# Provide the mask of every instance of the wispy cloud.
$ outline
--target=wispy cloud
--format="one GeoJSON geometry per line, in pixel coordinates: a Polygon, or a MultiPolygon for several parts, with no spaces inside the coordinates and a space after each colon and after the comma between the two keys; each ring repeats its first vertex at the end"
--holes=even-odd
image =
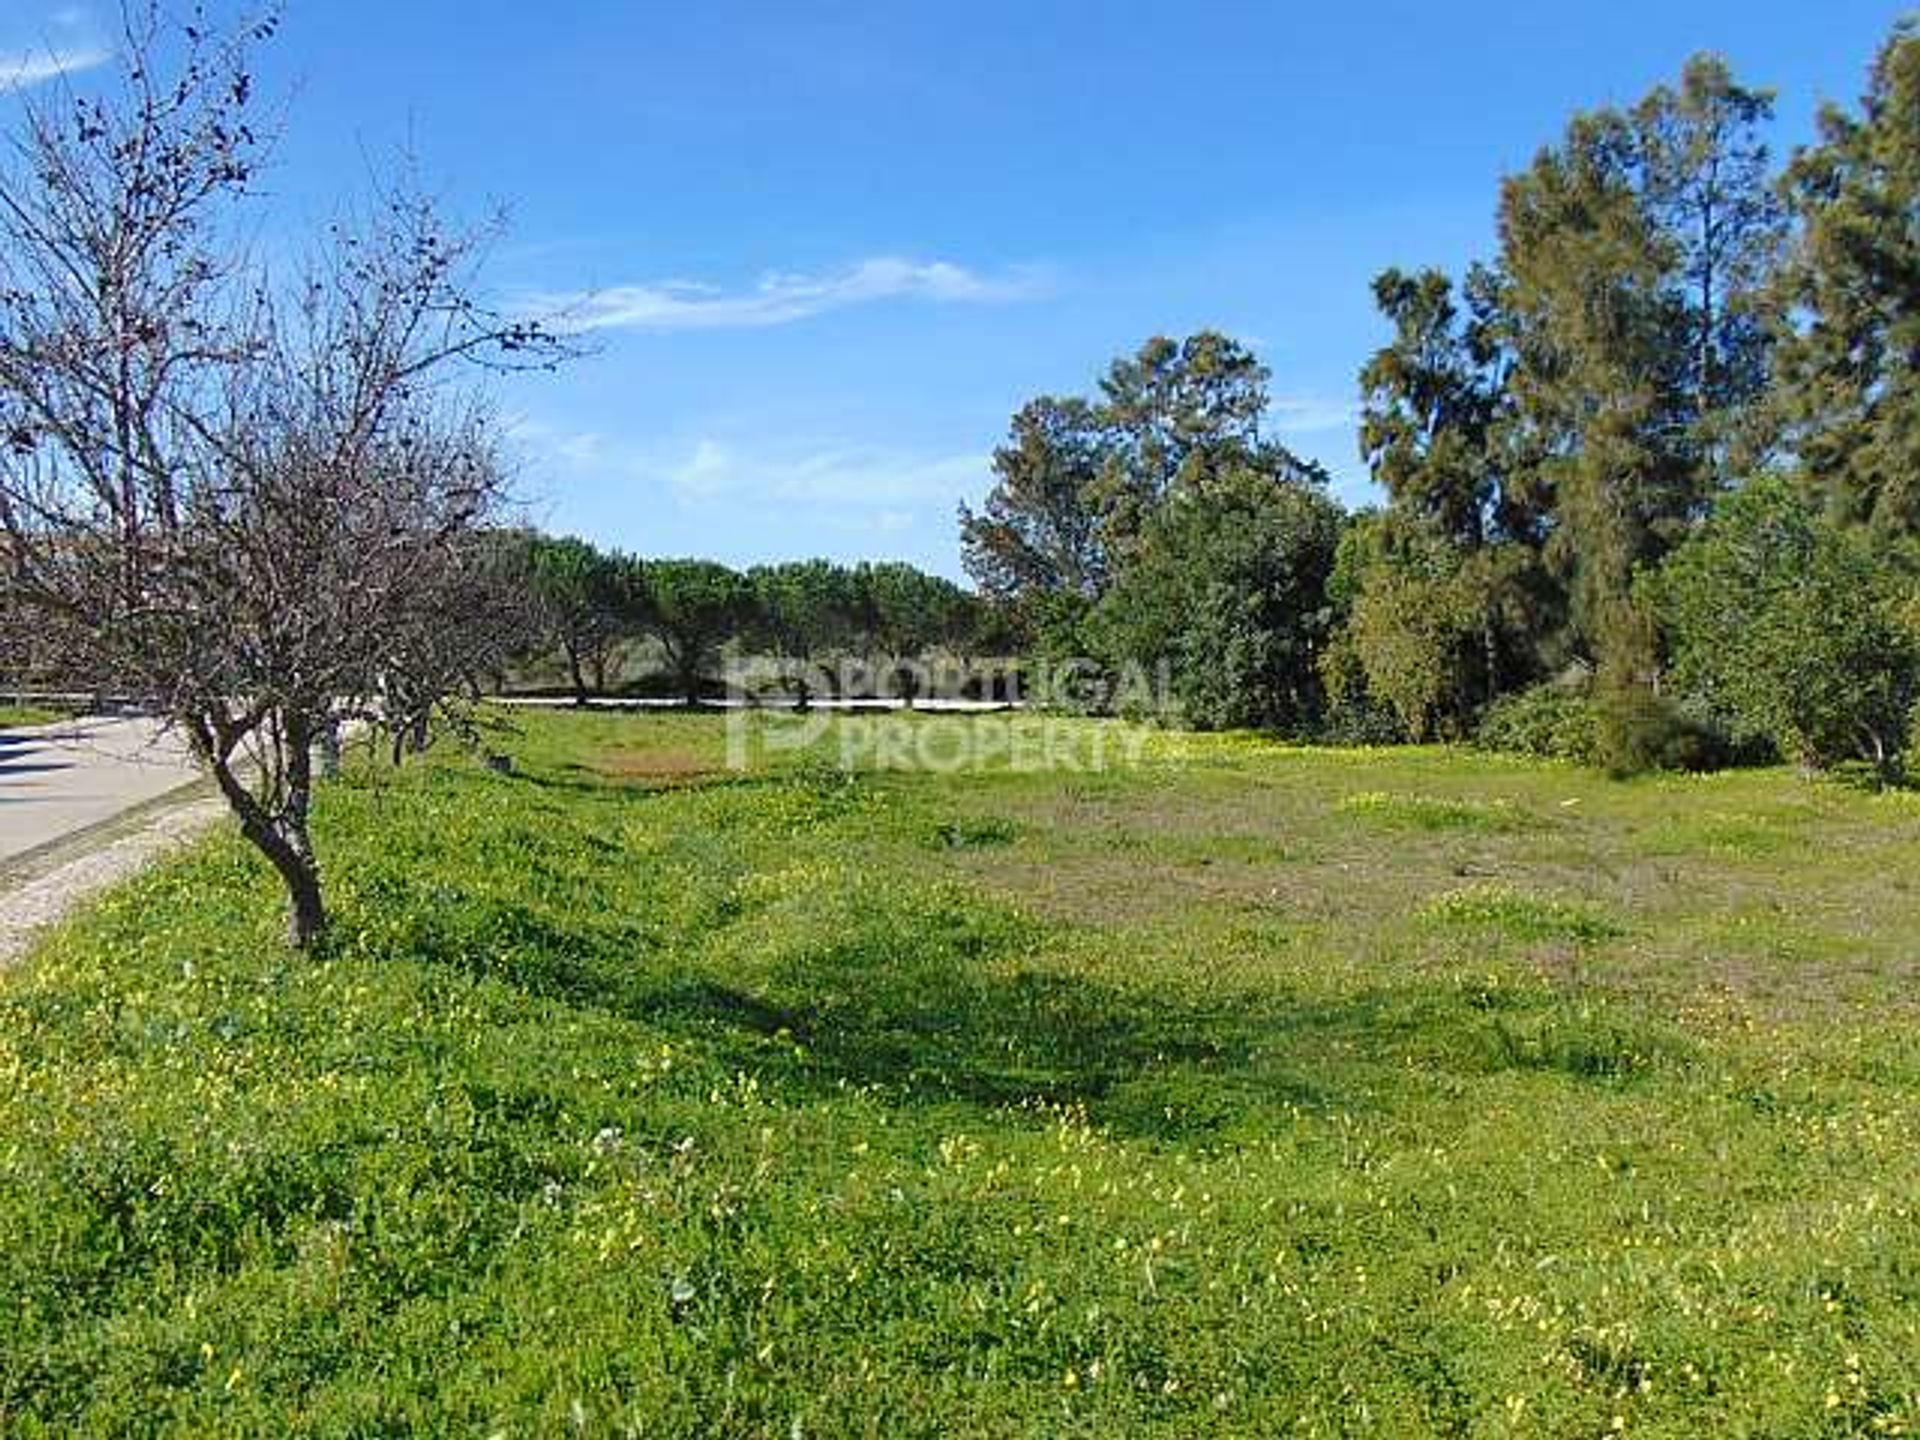
{"type": "Polygon", "coordinates": [[[55,78],[61,75],[83,71],[104,63],[111,58],[111,51],[102,47],[69,47],[7,52],[0,52],[0,93],[23,89],[55,78]]]}
{"type": "Polygon", "coordinates": [[[807,505],[889,506],[896,510],[919,502],[950,506],[963,496],[971,496],[988,472],[987,457],[974,455],[935,457],[908,455],[872,447],[842,447],[795,454],[751,453],[723,441],[703,439],[681,458],[651,468],[685,502],[737,497],[807,505]]]}
{"type": "Polygon", "coordinates": [[[991,478],[986,455],[929,453],[866,445],[772,448],[721,438],[695,438],[671,447],[640,446],[597,431],[569,430],[524,417],[510,427],[533,474],[545,474],[547,490],[564,474],[560,489],[581,480],[650,492],[688,515],[713,523],[737,514],[804,514],[809,524],[835,530],[892,533],[949,526],[958,500],[977,498],[991,478]]]}
{"type": "Polygon", "coordinates": [[[788,324],[849,307],[894,300],[912,300],[952,304],[1003,303],[1032,297],[1041,289],[1040,276],[1029,270],[992,278],[947,261],[919,261],[885,256],[865,259],[836,271],[816,274],[781,272],[768,274],[750,288],[733,291],[697,281],[669,280],[583,292],[534,294],[523,297],[519,309],[556,318],[559,324],[574,331],[625,330],[666,331],[768,327],[788,324]]]}

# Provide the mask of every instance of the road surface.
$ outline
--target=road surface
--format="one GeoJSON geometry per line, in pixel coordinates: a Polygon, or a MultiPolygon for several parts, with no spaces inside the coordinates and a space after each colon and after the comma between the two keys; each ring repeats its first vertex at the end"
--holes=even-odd
{"type": "Polygon", "coordinates": [[[118,817],[133,809],[193,783],[199,777],[182,743],[146,718],[90,717],[37,728],[0,729],[0,867],[118,817]]]}

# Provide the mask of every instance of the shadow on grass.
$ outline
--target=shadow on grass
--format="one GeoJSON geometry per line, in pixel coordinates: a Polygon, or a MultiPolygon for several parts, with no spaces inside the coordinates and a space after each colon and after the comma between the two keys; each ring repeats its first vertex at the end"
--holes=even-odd
{"type": "Polygon", "coordinates": [[[587,795],[622,800],[681,794],[696,790],[727,790],[750,791],[793,784],[793,774],[773,771],[735,771],[718,764],[712,769],[685,776],[622,775],[572,760],[548,769],[516,771],[507,782],[533,789],[569,795],[587,795]]]}
{"type": "MultiPolygon", "coordinates": [[[[606,841],[582,864],[573,830],[551,853],[531,841],[512,856],[529,885],[486,895],[424,885],[408,870],[386,870],[362,896],[404,924],[380,926],[386,957],[495,982],[527,995],[635,1025],[638,1045],[653,1037],[692,1040],[728,1070],[742,1069],[796,1097],[863,1090],[889,1104],[974,1106],[995,1112],[1079,1108],[1115,1131],[1175,1141],[1271,1128],[1275,1114],[1293,1109],[1372,1108],[1394,1087],[1435,1083],[1436,1076],[1551,1071],[1581,1083],[1626,1083],[1653,1064],[1685,1063],[1677,1051],[1654,1044],[1640,1022],[1578,1017],[1543,987],[1506,1016],[1489,1016],[1456,987],[1418,980],[1327,997],[1270,985],[1218,989],[1201,976],[1136,985],[1070,972],[1054,959],[1061,930],[967,891],[859,873],[820,891],[754,891],[752,851],[720,844],[727,862],[660,869],[657,904],[648,882],[609,905],[601,881],[622,856],[606,841]]],[[[716,787],[803,791],[825,820],[861,788],[841,775],[748,773],[714,780],[716,787]]],[[[546,788],[590,791],[616,805],[665,793],[550,773],[516,776],[530,796],[546,788]]],[[[699,816],[700,835],[727,824],[726,808],[699,816]]]]}
{"type": "MultiPolygon", "coordinates": [[[[959,1104],[999,1113],[1031,1111],[1037,1124],[1063,1108],[1078,1109],[1119,1134],[1176,1143],[1226,1137],[1243,1126],[1269,1129],[1274,1112],[1374,1103],[1328,1083],[1332,1074],[1367,1088],[1401,1067],[1407,1049],[1465,1040],[1457,1061],[1480,1070],[1487,1058],[1467,1030],[1485,1023],[1465,1006],[1443,1017],[1385,991],[1321,1003],[1277,993],[1204,999],[1156,990],[1127,990],[1048,968],[1034,958],[1034,933],[1021,921],[969,909],[917,914],[901,925],[871,916],[746,978],[724,963],[650,958],[643,936],[614,917],[576,920],[497,900],[444,908],[408,939],[407,957],[698,1043],[728,1069],[749,1069],[767,1086],[798,1098],[844,1094],[850,1087],[900,1106],[959,1104]]],[[[729,923],[753,927],[761,919],[749,912],[729,923]]]]}

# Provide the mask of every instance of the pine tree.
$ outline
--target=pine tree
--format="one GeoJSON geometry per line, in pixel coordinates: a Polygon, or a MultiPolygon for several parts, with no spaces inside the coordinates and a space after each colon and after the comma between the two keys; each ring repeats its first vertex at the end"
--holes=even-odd
{"type": "Polygon", "coordinates": [[[1920,533],[1920,31],[1904,22],[1879,54],[1858,117],[1830,107],[1820,117],[1821,141],[1795,157],[1783,189],[1802,230],[1782,285],[1783,299],[1800,322],[1782,342],[1776,400],[1788,424],[1788,440],[1806,481],[1837,517],[1892,535],[1920,533]]]}

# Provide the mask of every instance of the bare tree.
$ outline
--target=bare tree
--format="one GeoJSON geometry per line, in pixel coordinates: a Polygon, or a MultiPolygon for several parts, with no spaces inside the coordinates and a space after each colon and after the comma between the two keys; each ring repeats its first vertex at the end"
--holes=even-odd
{"type": "Polygon", "coordinates": [[[295,283],[284,286],[238,244],[239,218],[257,163],[246,50],[270,25],[215,38],[194,26],[167,33],[144,11],[128,21],[123,82],[112,98],[62,97],[30,111],[0,198],[0,521],[12,594],[58,642],[67,664],[138,695],[187,736],[253,843],[286,883],[291,941],[305,947],[324,931],[326,912],[310,828],[314,749],[344,717],[413,724],[459,670],[435,636],[470,651],[474,634],[445,622],[472,574],[475,537],[498,522],[509,497],[484,407],[465,383],[472,366],[546,364],[556,352],[538,328],[489,314],[473,298],[485,234],[448,229],[431,203],[407,188],[381,192],[367,215],[328,228],[295,283]]]}
{"type": "Polygon", "coordinates": [[[476,705],[488,689],[502,686],[509,668],[543,643],[548,631],[528,566],[526,535],[514,530],[474,531],[443,549],[430,576],[437,593],[389,633],[388,662],[376,711],[362,718],[385,729],[394,766],[427,747],[435,720],[467,742],[477,744],[484,729],[476,718],[476,705]]]}

